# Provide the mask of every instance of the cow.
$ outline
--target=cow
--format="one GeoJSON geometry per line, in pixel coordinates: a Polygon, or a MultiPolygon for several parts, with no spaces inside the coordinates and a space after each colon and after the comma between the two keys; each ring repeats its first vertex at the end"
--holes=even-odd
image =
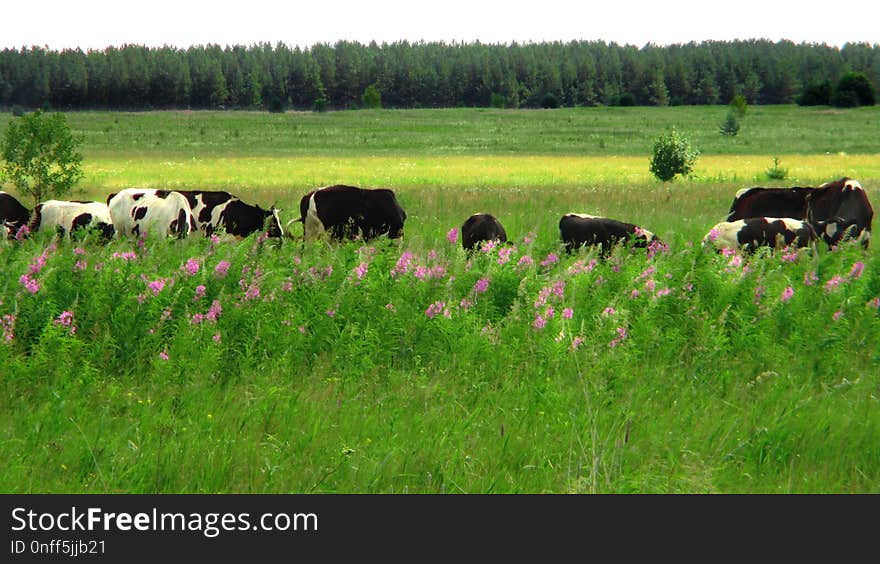
{"type": "Polygon", "coordinates": [[[717,223],[702,240],[704,247],[713,246],[717,252],[726,249],[754,252],[760,247],[766,247],[777,249],[793,246],[797,248],[809,247],[818,238],[817,233],[813,226],[805,221],[789,218],[763,217],[757,217],[717,223]]]}
{"type": "Polygon", "coordinates": [[[389,239],[397,239],[402,237],[406,213],[398,202],[394,192],[389,189],[368,189],[345,185],[333,185],[314,190],[303,196],[300,202],[301,217],[295,220],[303,223],[305,241],[314,241],[329,231],[330,238],[337,240],[360,238],[367,241],[386,233],[389,239]]]}
{"type": "Polygon", "coordinates": [[[284,237],[284,231],[276,208],[272,206],[269,210],[265,210],[258,206],[245,203],[240,198],[224,191],[186,190],[177,191],[185,196],[189,203],[198,228],[205,236],[209,236],[219,230],[238,238],[244,238],[255,232],[261,231],[265,229],[269,237],[284,237]]]}
{"type": "Polygon", "coordinates": [[[130,188],[108,196],[107,202],[112,220],[118,237],[133,235],[137,237],[148,234],[156,236],[167,236],[172,235],[178,238],[185,238],[198,229],[186,197],[176,191],[130,188]]]}
{"type": "Polygon", "coordinates": [[[15,236],[20,228],[28,223],[32,213],[14,197],[10,194],[0,190],[0,225],[4,226],[6,230],[6,234],[3,238],[15,236]]]}
{"type": "Polygon", "coordinates": [[[857,239],[866,249],[870,240],[873,209],[863,188],[858,181],[845,177],[835,181],[829,182],[817,187],[770,188],[758,187],[749,188],[738,191],[731,205],[727,219],[728,222],[755,217],[784,217],[808,221],[815,226],[823,222],[831,222],[847,226],[845,238],[857,239]]]}
{"type": "Polygon", "coordinates": [[[461,227],[461,237],[463,248],[467,251],[473,251],[480,242],[489,241],[494,241],[500,243],[507,243],[507,235],[505,229],[496,217],[487,213],[477,213],[468,217],[461,227]]]}
{"type": "Polygon", "coordinates": [[[645,248],[652,244],[663,244],[654,234],[633,224],[612,219],[577,213],[569,213],[562,216],[559,223],[560,234],[568,253],[572,253],[584,245],[600,246],[600,256],[607,258],[616,244],[623,243],[629,243],[636,248],[645,248]]]}
{"type": "Polygon", "coordinates": [[[75,230],[96,231],[105,242],[113,238],[115,231],[107,204],[94,201],[73,201],[47,200],[36,206],[29,224],[30,232],[37,232],[51,230],[56,231],[60,237],[73,237],[75,230]]]}

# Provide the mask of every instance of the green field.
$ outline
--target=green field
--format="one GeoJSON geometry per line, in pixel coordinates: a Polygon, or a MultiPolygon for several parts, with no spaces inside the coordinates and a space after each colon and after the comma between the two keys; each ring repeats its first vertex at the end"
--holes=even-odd
{"type": "Polygon", "coordinates": [[[702,251],[699,240],[727,211],[734,192],[742,187],[809,185],[847,176],[860,180],[874,203],[880,198],[880,109],[841,110],[790,107],[751,107],[737,138],[719,135],[724,107],[616,108],[515,111],[470,109],[267,114],[246,112],[69,113],[68,122],[84,138],[85,172],[81,195],[99,199],[124,186],[227,188],[265,207],[275,202],[291,220],[303,193],[331,182],[394,188],[408,216],[403,242],[304,246],[301,241],[116,241],[103,248],[90,240],[54,245],[47,236],[0,245],[0,458],[0,492],[597,492],[601,493],[880,492],[880,254],[851,246],[815,254],[726,257],[702,251]],[[650,257],[621,250],[605,263],[588,253],[565,257],[558,240],[558,217],[573,210],[641,223],[668,243],[670,251],[650,257]],[[702,152],[693,177],[664,185],[649,176],[648,158],[654,137],[674,123],[702,152]],[[446,235],[475,211],[490,211],[502,220],[516,247],[467,257],[446,235]],[[763,175],[776,155],[790,178],[769,182],[763,175]]]}

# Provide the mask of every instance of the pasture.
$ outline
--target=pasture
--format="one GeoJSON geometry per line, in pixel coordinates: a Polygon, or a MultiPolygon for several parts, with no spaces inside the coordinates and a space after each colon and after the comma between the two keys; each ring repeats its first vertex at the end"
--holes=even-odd
{"type": "Polygon", "coordinates": [[[265,207],[277,204],[285,221],[297,216],[299,197],[315,187],[336,183],[393,188],[408,215],[403,242],[331,245],[249,238],[243,241],[130,241],[57,243],[47,236],[0,245],[0,434],[0,490],[7,492],[501,492],[603,493],[878,492],[880,481],[880,254],[851,246],[796,255],[721,256],[699,248],[707,229],[725,216],[734,193],[742,187],[813,185],[848,175],[861,181],[876,208],[880,199],[880,109],[753,107],[733,140],[717,133],[725,107],[678,107],[510,111],[471,109],[268,114],[243,112],[70,113],[68,123],[84,138],[85,178],[76,197],[99,199],[128,186],[229,190],[265,207]],[[603,263],[590,251],[566,257],[559,242],[558,218],[570,210],[620,218],[648,227],[669,245],[668,253],[619,252],[603,263]],[[673,123],[702,151],[694,177],[663,185],[649,176],[648,158],[654,137],[673,123]],[[502,222],[515,246],[479,253],[469,261],[450,232],[475,211],[493,212],[502,222]],[[790,178],[771,182],[762,176],[777,155],[790,178]]]}

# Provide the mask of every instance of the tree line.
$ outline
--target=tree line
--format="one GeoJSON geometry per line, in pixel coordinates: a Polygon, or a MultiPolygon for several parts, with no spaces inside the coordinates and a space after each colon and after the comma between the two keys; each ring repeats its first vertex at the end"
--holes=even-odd
{"type": "Polygon", "coordinates": [[[535,107],[615,105],[690,105],[727,103],[739,94],[752,104],[792,104],[812,88],[837,82],[845,73],[862,73],[875,89],[880,85],[880,44],[851,43],[839,48],[823,44],[742,40],[640,47],[595,41],[496,44],[427,42],[362,43],[345,41],[302,48],[266,43],[243,46],[202,45],[185,48],[130,45],[94,50],[67,49],[59,51],[37,46],[0,50],[0,107],[75,109],[105,108],[134,110],[172,108],[309,109],[375,107],[377,91],[384,107],[402,108],[472,106],[535,107]]]}

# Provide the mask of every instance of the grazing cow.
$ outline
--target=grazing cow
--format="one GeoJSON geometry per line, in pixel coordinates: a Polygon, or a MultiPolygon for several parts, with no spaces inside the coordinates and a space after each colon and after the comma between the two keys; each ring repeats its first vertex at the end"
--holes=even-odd
{"type": "Polygon", "coordinates": [[[490,214],[486,213],[478,213],[472,215],[466,219],[461,228],[462,240],[463,248],[468,251],[473,251],[478,243],[486,241],[493,241],[501,243],[507,242],[507,235],[504,228],[497,218],[490,214]]]}
{"type": "Polygon", "coordinates": [[[809,247],[817,238],[817,233],[813,226],[806,222],[791,218],[755,217],[716,224],[703,239],[703,246],[713,245],[718,252],[724,249],[741,250],[752,253],[760,247],[767,247],[778,249],[793,245],[798,248],[809,247]]]}
{"type": "Polygon", "coordinates": [[[300,205],[301,217],[295,221],[303,221],[305,241],[315,240],[328,231],[331,238],[338,240],[360,236],[366,241],[387,233],[389,239],[396,239],[402,237],[406,214],[399,204],[393,191],[389,189],[367,189],[344,185],[335,185],[318,189],[308,193],[301,200],[300,205]]]}
{"type": "Polygon", "coordinates": [[[62,237],[72,237],[74,232],[78,230],[96,230],[104,240],[112,239],[114,235],[114,226],[112,222],[108,206],[101,202],[95,202],[48,200],[39,204],[35,207],[29,227],[32,232],[54,230],[62,237]]]}
{"type": "Polygon", "coordinates": [[[0,191],[0,225],[6,226],[7,233],[5,238],[15,235],[20,228],[28,223],[31,214],[29,210],[24,206],[14,197],[6,192],[0,191]]]}
{"type": "Polygon", "coordinates": [[[858,181],[845,178],[814,187],[772,188],[757,187],[740,190],[734,198],[727,218],[728,222],[754,217],[784,217],[810,221],[815,225],[821,222],[831,222],[847,225],[845,237],[858,239],[866,249],[870,238],[873,210],[865,191],[858,181]]]}
{"type": "Polygon", "coordinates": [[[560,236],[566,247],[566,251],[570,253],[578,249],[583,245],[599,245],[602,258],[609,256],[614,246],[619,243],[631,242],[633,247],[644,248],[653,243],[663,244],[654,234],[633,224],[607,218],[597,217],[584,214],[570,213],[563,216],[559,222],[560,236]]]}
{"type": "Polygon", "coordinates": [[[270,237],[282,237],[284,232],[278,215],[278,211],[273,205],[269,210],[265,210],[258,206],[245,203],[236,196],[224,191],[204,191],[200,190],[186,191],[179,191],[185,196],[189,203],[198,228],[205,236],[209,236],[219,229],[238,238],[243,238],[253,233],[266,229],[270,237]]]}
{"type": "Polygon", "coordinates": [[[117,236],[140,236],[148,233],[155,236],[164,236],[173,235],[179,238],[187,237],[198,228],[186,197],[176,191],[130,188],[109,196],[107,201],[111,218],[116,229],[117,236]]]}

